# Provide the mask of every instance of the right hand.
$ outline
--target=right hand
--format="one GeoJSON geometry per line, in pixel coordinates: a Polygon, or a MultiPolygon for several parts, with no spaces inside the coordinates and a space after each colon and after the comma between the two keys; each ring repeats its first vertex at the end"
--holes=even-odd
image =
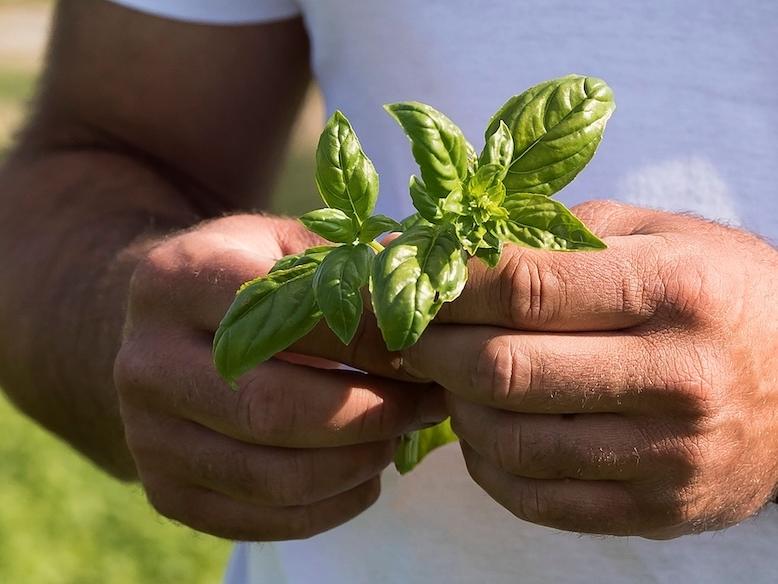
{"type": "Polygon", "coordinates": [[[367,313],[354,341],[346,348],[322,324],[289,350],[294,353],[351,365],[371,374],[299,365],[299,358],[264,362],[241,378],[236,393],[216,374],[211,355],[212,336],[240,284],[268,271],[279,257],[319,243],[297,221],[250,215],[217,219],[154,246],[139,264],[132,279],[123,342],[115,362],[115,378],[128,445],[149,500],[160,513],[200,531],[231,539],[265,541],[308,537],[341,524],[368,508],[378,498],[381,472],[391,461],[400,434],[442,419],[446,414],[441,388],[412,383],[398,369],[394,355],[387,352],[371,314],[367,313]]]}

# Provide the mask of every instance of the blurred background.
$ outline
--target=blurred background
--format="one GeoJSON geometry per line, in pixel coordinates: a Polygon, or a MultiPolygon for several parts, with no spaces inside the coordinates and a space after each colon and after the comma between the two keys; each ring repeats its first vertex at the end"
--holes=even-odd
{"type": "MultiPolygon", "coordinates": [[[[63,444],[15,411],[0,392],[0,583],[50,584],[201,583],[220,582],[228,556],[230,543],[197,533],[158,516],[147,504],[140,487],[123,485],[110,479],[63,444]]],[[[0,0],[0,160],[14,137],[14,133],[23,118],[41,66],[53,3],[48,0],[0,0]]],[[[313,181],[313,153],[324,115],[319,93],[312,87],[290,141],[286,163],[274,195],[275,211],[296,215],[317,206],[313,181]]]]}

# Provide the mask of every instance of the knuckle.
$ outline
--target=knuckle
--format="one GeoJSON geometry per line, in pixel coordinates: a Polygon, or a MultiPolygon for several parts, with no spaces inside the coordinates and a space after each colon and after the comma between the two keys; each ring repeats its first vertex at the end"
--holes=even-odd
{"type": "Polygon", "coordinates": [[[548,478],[554,478],[563,474],[557,470],[552,468],[559,459],[556,448],[552,448],[553,452],[542,444],[532,433],[523,432],[521,423],[516,421],[509,422],[498,425],[495,437],[492,443],[492,460],[501,468],[508,473],[518,476],[530,476],[548,478]]]}
{"type": "Polygon", "coordinates": [[[517,329],[529,326],[540,327],[550,322],[561,313],[565,296],[564,281],[555,271],[552,264],[540,265],[524,250],[518,250],[507,260],[498,280],[499,305],[506,312],[505,317],[508,324],[517,329]]]}
{"type": "Polygon", "coordinates": [[[113,375],[115,386],[119,392],[126,388],[133,387],[140,384],[144,361],[135,345],[130,343],[124,343],[120,348],[114,360],[113,375]]]}
{"type": "Polygon", "coordinates": [[[137,340],[123,342],[114,360],[113,369],[114,386],[121,402],[133,403],[133,397],[148,391],[152,385],[155,378],[154,371],[156,367],[153,355],[143,343],[137,340]]]}
{"type": "Polygon", "coordinates": [[[669,310],[671,316],[677,318],[685,318],[693,321],[704,320],[712,314],[720,312],[720,306],[728,306],[731,302],[721,296],[725,293],[725,288],[705,262],[696,261],[686,256],[681,256],[665,264],[660,270],[660,279],[662,283],[662,299],[664,304],[669,310]]]}
{"type": "Polygon", "coordinates": [[[523,465],[525,458],[523,450],[525,447],[520,423],[509,423],[498,424],[496,432],[495,438],[492,442],[493,451],[492,458],[502,469],[512,474],[520,474],[523,469],[523,465]]]}
{"type": "Polygon", "coordinates": [[[546,523],[554,519],[552,512],[553,507],[543,493],[539,481],[535,480],[527,480],[519,490],[515,513],[528,522],[541,524],[546,523]]]}
{"type": "Polygon", "coordinates": [[[626,259],[627,264],[620,270],[621,280],[620,285],[619,312],[639,317],[643,317],[653,314],[656,292],[655,290],[651,290],[652,286],[656,286],[656,279],[647,277],[646,266],[652,262],[646,257],[641,257],[636,260],[626,259]]]}
{"type": "Polygon", "coordinates": [[[528,355],[521,351],[516,350],[510,339],[502,337],[494,337],[484,342],[480,349],[472,373],[471,385],[481,394],[487,392],[490,403],[518,405],[533,387],[537,374],[531,359],[528,355]]]}
{"type": "Polygon", "coordinates": [[[121,405],[156,403],[164,402],[169,403],[172,393],[164,390],[171,376],[171,358],[153,336],[137,334],[131,339],[125,339],[114,358],[113,369],[113,382],[121,405]]]}
{"type": "Polygon", "coordinates": [[[274,385],[271,375],[257,375],[240,391],[236,403],[236,419],[241,420],[245,431],[252,439],[260,443],[279,445],[283,444],[296,429],[298,409],[305,405],[294,403],[292,392],[280,391],[274,385]]]}

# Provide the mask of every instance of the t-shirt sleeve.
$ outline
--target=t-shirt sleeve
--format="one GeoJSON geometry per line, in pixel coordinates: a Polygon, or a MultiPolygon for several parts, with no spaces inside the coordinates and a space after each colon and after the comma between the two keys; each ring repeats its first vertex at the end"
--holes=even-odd
{"type": "Polygon", "coordinates": [[[130,8],[167,18],[198,23],[219,24],[237,24],[258,23],[285,19],[298,15],[300,12],[294,0],[110,0],[115,3],[130,8]]]}

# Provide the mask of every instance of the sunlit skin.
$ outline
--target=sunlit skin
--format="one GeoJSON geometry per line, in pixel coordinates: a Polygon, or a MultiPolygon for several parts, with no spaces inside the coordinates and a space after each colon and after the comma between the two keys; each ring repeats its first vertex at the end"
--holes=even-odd
{"type": "Polygon", "coordinates": [[[238,390],[233,392],[215,370],[211,353],[212,336],[241,283],[269,270],[277,258],[320,242],[297,221],[242,215],[216,220],[157,245],[139,264],[132,279],[124,340],[116,360],[115,377],[129,446],[151,503],[162,513],[203,531],[234,539],[263,541],[307,537],[347,521],[373,503],[379,495],[381,471],[391,463],[399,435],[441,420],[446,412],[442,388],[415,382],[398,368],[398,357],[387,352],[373,318],[367,314],[351,346],[344,346],[323,323],[290,349],[292,356],[260,364],[238,380],[238,390]],[[375,375],[326,368],[331,360],[369,371],[375,375]]]}
{"type": "Polygon", "coordinates": [[[751,516],[773,495],[778,477],[778,329],[772,297],[778,286],[778,253],[766,243],[746,233],[691,217],[605,202],[591,202],[573,209],[609,245],[609,250],[586,253],[547,253],[512,247],[496,270],[488,271],[476,265],[460,299],[443,309],[437,321],[404,356],[405,368],[420,377],[432,379],[446,387],[453,428],[459,434],[469,473],[496,501],[522,519],[564,530],[662,538],[725,527],[751,516]]]}

